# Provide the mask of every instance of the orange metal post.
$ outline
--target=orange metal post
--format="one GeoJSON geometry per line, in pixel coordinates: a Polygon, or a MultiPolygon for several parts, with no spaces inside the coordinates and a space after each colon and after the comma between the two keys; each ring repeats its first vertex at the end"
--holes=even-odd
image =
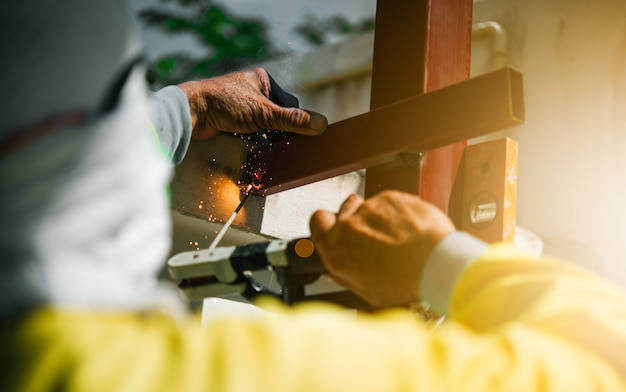
{"type": "Polygon", "coordinates": [[[462,163],[459,172],[464,178],[462,186],[462,207],[460,215],[455,223],[459,228],[487,242],[495,242],[502,241],[513,242],[515,237],[515,227],[518,156],[518,143],[511,139],[503,138],[466,147],[462,163]]]}

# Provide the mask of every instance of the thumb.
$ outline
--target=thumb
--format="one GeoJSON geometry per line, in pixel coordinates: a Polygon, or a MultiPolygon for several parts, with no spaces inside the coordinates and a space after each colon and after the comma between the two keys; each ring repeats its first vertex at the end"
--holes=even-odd
{"type": "Polygon", "coordinates": [[[267,128],[290,132],[299,134],[312,136],[321,134],[325,131],[328,125],[328,121],[326,117],[319,113],[297,108],[288,108],[279,106],[272,103],[274,106],[272,110],[273,116],[271,123],[267,128]]]}
{"type": "Polygon", "coordinates": [[[315,112],[299,109],[299,101],[297,97],[283,90],[269,73],[265,70],[269,83],[269,99],[272,103],[272,108],[276,122],[275,127],[268,127],[271,128],[306,135],[318,135],[324,132],[328,125],[328,121],[325,116],[315,112]]]}

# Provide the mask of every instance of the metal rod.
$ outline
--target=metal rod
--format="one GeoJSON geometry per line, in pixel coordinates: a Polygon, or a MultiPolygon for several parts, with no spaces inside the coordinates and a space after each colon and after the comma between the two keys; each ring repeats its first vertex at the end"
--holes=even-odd
{"type": "Polygon", "coordinates": [[[253,189],[253,185],[249,184],[246,189],[244,195],[239,204],[235,209],[216,236],[208,248],[209,249],[214,249],[220,241],[234,220],[236,216],[243,206],[250,195],[251,190],[253,189]]]}

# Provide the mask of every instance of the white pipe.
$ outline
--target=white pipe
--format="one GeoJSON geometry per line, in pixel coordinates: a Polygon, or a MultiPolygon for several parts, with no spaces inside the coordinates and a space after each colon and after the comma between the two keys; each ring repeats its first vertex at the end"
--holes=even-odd
{"type": "Polygon", "coordinates": [[[493,69],[497,69],[506,65],[507,61],[508,46],[507,35],[505,31],[500,24],[494,21],[478,22],[472,26],[472,37],[475,38],[485,35],[491,36],[493,40],[492,61],[493,69]]]}

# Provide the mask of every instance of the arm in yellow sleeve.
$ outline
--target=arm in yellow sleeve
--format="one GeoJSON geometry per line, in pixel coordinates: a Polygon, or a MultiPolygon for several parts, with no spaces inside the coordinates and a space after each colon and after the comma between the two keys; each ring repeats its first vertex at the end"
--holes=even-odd
{"type": "Polygon", "coordinates": [[[512,325],[525,325],[586,349],[604,359],[626,377],[626,296],[623,291],[608,282],[570,265],[547,258],[536,260],[511,246],[499,245],[492,247],[464,270],[453,292],[448,314],[451,318],[477,331],[484,332],[505,330],[512,325]]]}
{"type": "Polygon", "coordinates": [[[2,341],[11,343],[4,355],[7,385],[18,390],[42,390],[62,387],[67,390],[258,391],[356,391],[418,390],[433,391],[581,391],[588,390],[619,391],[626,387],[618,354],[626,348],[623,331],[626,301],[622,292],[579,270],[547,260],[536,261],[508,246],[494,246],[486,250],[472,263],[462,266],[451,289],[447,321],[433,330],[406,311],[388,311],[381,314],[355,316],[327,306],[306,304],[289,310],[270,303],[267,315],[250,319],[232,317],[217,319],[201,331],[198,320],[192,319],[179,324],[167,316],[153,314],[73,313],[56,310],[40,310],[13,328],[2,328],[2,341]]]}
{"type": "Polygon", "coordinates": [[[464,325],[482,333],[490,333],[521,325],[533,328],[589,350],[612,364],[622,375],[626,375],[626,360],[622,353],[626,347],[626,295],[622,290],[601,279],[570,265],[546,257],[539,260],[509,245],[502,244],[490,247],[486,244],[463,232],[453,232],[441,242],[427,261],[421,283],[421,294],[429,299],[435,310],[464,325]]]}

